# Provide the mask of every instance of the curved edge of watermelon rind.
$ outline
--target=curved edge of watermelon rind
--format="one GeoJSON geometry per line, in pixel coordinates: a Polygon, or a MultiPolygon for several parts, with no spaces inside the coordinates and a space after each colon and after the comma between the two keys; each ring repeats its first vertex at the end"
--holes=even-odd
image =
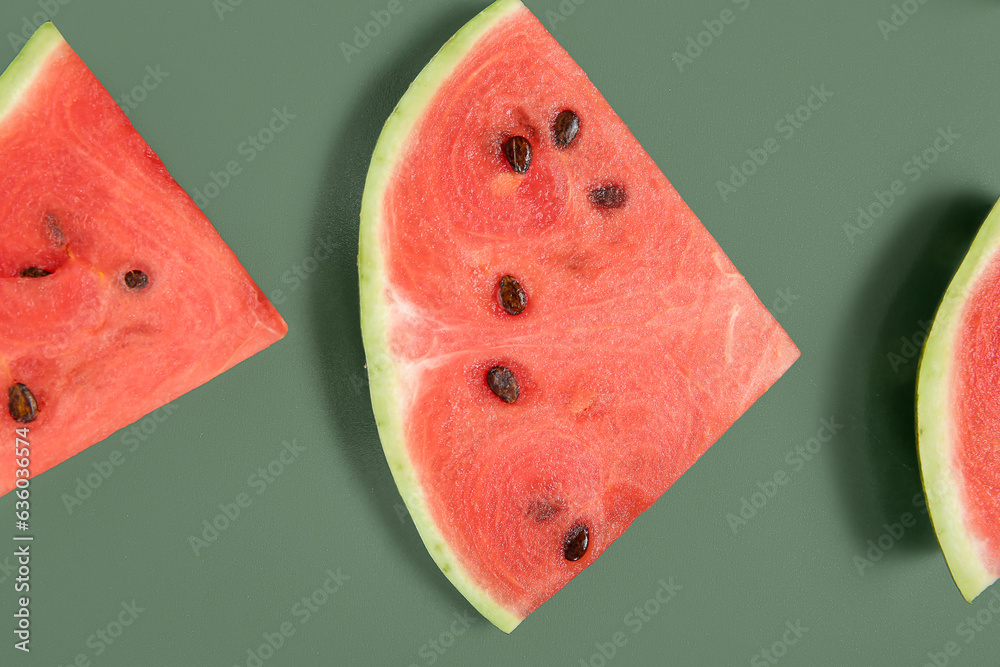
{"type": "Polygon", "coordinates": [[[959,332],[965,304],[990,259],[1000,252],[1000,202],[991,211],[944,295],[925,343],[918,370],[917,391],[917,436],[922,482],[927,498],[928,511],[951,574],[966,600],[971,602],[997,579],[984,562],[984,544],[962,523],[965,513],[959,475],[953,460],[952,422],[949,401],[955,342],[959,332]]]}
{"type": "Polygon", "coordinates": [[[41,70],[44,63],[51,53],[66,42],[62,35],[51,21],[40,26],[28,40],[21,50],[0,76],[0,121],[16,104],[22,92],[31,86],[34,76],[41,70]]]}
{"type": "Polygon", "coordinates": [[[372,406],[384,452],[400,494],[427,549],[443,573],[477,610],[504,632],[509,633],[524,619],[499,604],[474,582],[450,548],[431,517],[415,471],[407,457],[406,441],[399,415],[402,403],[398,391],[400,370],[392,359],[387,340],[388,297],[383,279],[385,271],[379,240],[381,225],[381,206],[388,183],[411,135],[440,86],[482,36],[518,11],[528,11],[519,0],[498,0],[472,19],[447,42],[417,76],[386,122],[375,148],[367,176],[361,207],[358,262],[359,270],[361,325],[367,363],[372,406]]]}

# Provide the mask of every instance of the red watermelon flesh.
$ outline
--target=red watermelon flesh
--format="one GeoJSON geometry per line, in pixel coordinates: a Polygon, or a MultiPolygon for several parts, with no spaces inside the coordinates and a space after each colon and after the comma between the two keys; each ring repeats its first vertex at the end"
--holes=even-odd
{"type": "Polygon", "coordinates": [[[966,599],[971,602],[1000,577],[1000,394],[1000,215],[1000,205],[996,205],[982,226],[942,300],[922,351],[917,388],[917,425],[921,470],[930,516],[953,578],[966,599]]]}
{"type": "Polygon", "coordinates": [[[972,294],[964,316],[957,353],[962,358],[976,362],[955,365],[956,440],[959,444],[954,460],[967,484],[964,492],[969,513],[969,528],[980,538],[994,578],[1000,577],[1000,460],[1000,401],[996,398],[1000,385],[1000,255],[996,255],[990,261],[972,294]]]}
{"type": "Polygon", "coordinates": [[[360,257],[362,320],[375,413],[388,462],[425,542],[443,571],[478,609],[507,632],[592,562],[700,456],[800,355],[797,349],[701,223],[578,66],[519,1],[500,0],[455,36],[418,77],[387,123],[373,157],[363,204],[360,257]],[[514,316],[500,306],[499,285],[504,276],[514,277],[526,295],[526,309],[514,316]],[[515,403],[506,403],[490,386],[487,373],[496,366],[513,372],[520,391],[515,403]],[[556,146],[555,121],[567,109],[579,118],[579,132],[567,148],[556,146]],[[512,137],[524,137],[531,146],[531,163],[522,175],[504,150],[512,137]]]}
{"type": "Polygon", "coordinates": [[[0,411],[0,446],[0,494],[14,488],[14,430],[25,426],[30,430],[32,476],[43,472],[281,339],[288,327],[196,205],[176,183],[109,94],[50,23],[40,28],[0,79],[0,271],[0,378],[5,396],[12,387],[26,386],[38,404],[34,421],[16,422],[13,403],[0,411]]]}

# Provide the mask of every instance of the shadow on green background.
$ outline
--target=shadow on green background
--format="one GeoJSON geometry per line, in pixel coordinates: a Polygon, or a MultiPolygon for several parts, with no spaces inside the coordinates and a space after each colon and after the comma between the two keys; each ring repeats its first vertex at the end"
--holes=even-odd
{"type": "MultiPolygon", "coordinates": [[[[865,280],[849,317],[843,319],[853,327],[840,333],[843,360],[837,398],[839,415],[845,415],[849,436],[842,441],[838,469],[846,507],[860,545],[866,547],[888,531],[885,524],[899,524],[905,513],[913,514],[917,523],[896,541],[900,553],[936,549],[936,538],[924,508],[915,429],[915,392],[920,349],[944,293],[995,199],[977,191],[926,200],[910,214],[910,222],[897,226],[898,232],[886,242],[865,280]]],[[[877,222],[866,234],[877,234],[877,222]]],[[[873,242],[863,237],[857,242],[873,242]]]]}
{"type": "Polygon", "coordinates": [[[427,552],[414,525],[408,516],[384,457],[372,413],[360,324],[357,254],[360,208],[369,162],[385,122],[414,78],[444,43],[476,13],[454,9],[438,13],[432,28],[401,47],[389,66],[380,67],[352,106],[329,152],[329,158],[314,216],[313,238],[334,237],[337,244],[328,267],[309,285],[311,332],[317,358],[322,360],[322,379],[330,414],[350,465],[371,492],[382,526],[400,552],[409,554],[415,569],[429,586],[443,593],[455,608],[468,608],[468,604],[442,574],[427,552]]]}

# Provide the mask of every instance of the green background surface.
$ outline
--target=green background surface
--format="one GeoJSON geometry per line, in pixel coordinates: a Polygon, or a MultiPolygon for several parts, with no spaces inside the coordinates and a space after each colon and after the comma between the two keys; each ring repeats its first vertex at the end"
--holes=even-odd
{"type": "MultiPolygon", "coordinates": [[[[781,665],[994,665],[1000,652],[1000,615],[989,610],[990,591],[970,606],[954,586],[921,504],[913,431],[914,349],[969,241],[1000,192],[1000,87],[997,83],[1000,6],[992,1],[752,0],[529,0],[528,5],[583,67],[801,348],[803,357],[704,457],[597,562],[507,636],[479,617],[440,574],[406,516],[380,449],[367,391],[358,316],[356,262],[358,215],[367,164],[382,124],[412,78],[451,34],[486,5],[484,0],[402,0],[400,13],[349,58],[342,49],[387,1],[174,0],[158,3],[7,0],[0,6],[0,63],[15,56],[10,36],[46,12],[108,89],[127,106],[134,124],[189,193],[202,188],[233,159],[244,169],[203,208],[262,288],[276,300],[291,329],[285,340],[173,403],[173,413],[138,423],[143,439],[119,432],[33,482],[32,652],[13,650],[13,546],[0,550],[0,665],[97,665],[240,665],[286,621],[295,631],[264,665],[772,665],[761,652],[786,637],[786,622],[807,629],[779,660],[781,665]],[[253,502],[197,555],[189,540],[242,492],[253,502]],[[771,138],[779,149],[736,190],[723,196],[717,184],[771,138]],[[250,162],[239,145],[268,124],[275,109],[295,118],[250,162]],[[744,524],[731,519],[778,470],[790,477],[744,524]],[[84,501],[68,507],[65,498],[115,455],[123,461],[84,501]],[[903,192],[867,229],[849,227],[899,178],[903,192]],[[344,581],[308,618],[296,604],[323,585],[328,568],[344,581]],[[783,121],[823,85],[832,95],[791,133],[783,121]],[[268,483],[250,477],[277,459],[286,440],[303,450],[268,483]],[[940,130],[954,140],[915,181],[911,160],[933,146],[940,130]],[[119,617],[123,603],[143,609],[110,645],[96,635],[119,617]],[[837,434],[808,460],[795,453],[832,422],[837,434]],[[691,47],[726,9],[731,22],[707,46],[691,47]],[[666,605],[647,604],[670,578],[681,589],[666,605]],[[621,631],[625,640],[609,660],[599,653],[621,631]],[[146,66],[167,74],[145,91],[146,66]],[[316,269],[303,280],[290,279],[304,266],[316,269]]],[[[0,500],[0,537],[13,535],[13,496],[0,500]]]]}

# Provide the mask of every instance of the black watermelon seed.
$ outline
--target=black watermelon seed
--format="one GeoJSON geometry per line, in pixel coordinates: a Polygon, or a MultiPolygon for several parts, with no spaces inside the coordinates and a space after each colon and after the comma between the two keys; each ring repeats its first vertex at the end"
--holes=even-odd
{"type": "Polygon", "coordinates": [[[576,138],[580,128],[580,121],[578,115],[570,110],[564,110],[557,116],[553,126],[553,132],[555,144],[557,148],[564,149],[570,146],[576,138]]]}
{"type": "Polygon", "coordinates": [[[51,272],[39,267],[27,267],[21,271],[19,275],[22,277],[33,278],[39,278],[51,275],[51,272]]]}
{"type": "Polygon", "coordinates": [[[506,403],[513,403],[519,398],[519,388],[515,375],[510,369],[500,366],[495,366],[488,371],[487,376],[487,383],[493,393],[506,403]]]}
{"type": "Polygon", "coordinates": [[[528,170],[531,164],[532,158],[532,150],[531,145],[527,139],[521,136],[513,136],[504,144],[504,152],[510,165],[517,174],[525,174],[528,170]]]}
{"type": "Polygon", "coordinates": [[[139,270],[131,270],[124,275],[124,283],[129,289],[138,291],[143,289],[149,285],[149,279],[147,274],[139,270]]]}
{"type": "Polygon", "coordinates": [[[567,534],[564,546],[564,555],[567,560],[572,561],[577,561],[585,555],[588,547],[589,535],[587,527],[583,525],[577,525],[567,534]]]}
{"type": "Polygon", "coordinates": [[[12,418],[19,423],[26,424],[34,421],[38,415],[38,407],[36,399],[33,394],[27,386],[21,383],[16,383],[11,385],[8,391],[9,400],[8,405],[9,412],[12,418]]]}
{"type": "Polygon", "coordinates": [[[611,184],[596,188],[590,192],[589,197],[592,204],[598,207],[608,209],[616,209],[622,207],[626,202],[627,198],[627,194],[624,188],[618,185],[611,184]]]}
{"type": "Polygon", "coordinates": [[[519,315],[525,310],[527,302],[526,294],[523,289],[515,278],[509,275],[501,278],[499,285],[498,298],[501,305],[506,312],[512,315],[519,315]]]}

